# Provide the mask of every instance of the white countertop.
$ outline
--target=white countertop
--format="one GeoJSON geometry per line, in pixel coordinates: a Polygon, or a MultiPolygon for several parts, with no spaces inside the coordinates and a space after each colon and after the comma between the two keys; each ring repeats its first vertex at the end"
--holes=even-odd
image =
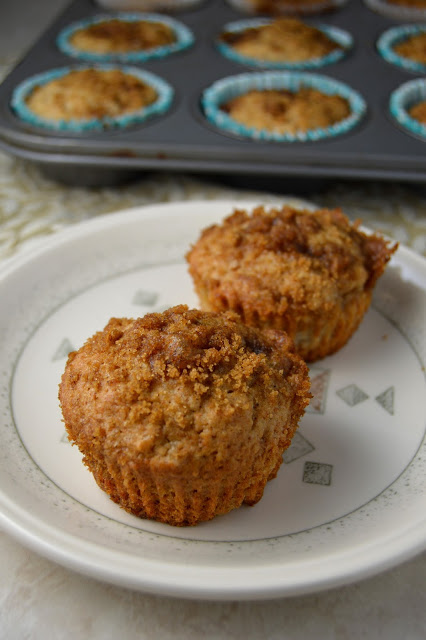
{"type": "MultiPolygon", "coordinates": [[[[148,595],[101,583],[63,568],[27,549],[4,533],[0,532],[0,638],[9,640],[44,639],[67,640],[76,639],[105,640],[116,638],[131,639],[255,639],[350,639],[423,640],[426,636],[426,553],[386,572],[358,583],[318,594],[264,602],[201,602],[148,595]]],[[[192,199],[229,197],[246,198],[247,193],[204,180],[184,176],[155,175],[118,188],[88,189],[60,185],[46,179],[35,167],[0,153],[0,259],[5,259],[59,229],[96,215],[145,203],[192,199]]],[[[426,256],[426,192],[410,185],[356,184],[331,185],[310,197],[321,205],[342,207],[352,218],[361,217],[366,225],[380,229],[426,256]]],[[[0,57],[12,59],[32,40],[63,3],[47,0],[35,4],[24,0],[15,0],[0,7],[0,57]]],[[[274,196],[265,194],[265,200],[274,196]]]]}

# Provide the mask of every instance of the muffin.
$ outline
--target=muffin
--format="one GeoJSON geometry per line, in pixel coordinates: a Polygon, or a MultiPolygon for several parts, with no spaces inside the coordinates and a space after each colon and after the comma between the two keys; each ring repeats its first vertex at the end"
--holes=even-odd
{"type": "Polygon", "coordinates": [[[346,51],[351,45],[351,37],[347,33],[335,28],[325,26],[320,28],[313,27],[296,18],[283,18],[272,19],[255,19],[242,21],[226,25],[218,41],[219,50],[226,56],[236,61],[256,66],[268,66],[290,68],[309,68],[313,66],[322,66],[336,61],[345,55],[346,51]]]}
{"type": "Polygon", "coordinates": [[[383,15],[396,20],[415,19],[426,17],[426,0],[364,0],[367,6],[371,9],[383,15]]]}
{"type": "Polygon", "coordinates": [[[379,38],[377,44],[377,48],[382,57],[389,62],[410,71],[423,73],[426,69],[426,26],[419,24],[410,24],[408,25],[398,26],[387,30],[379,38]]]}
{"type": "Polygon", "coordinates": [[[162,58],[192,45],[194,39],[191,31],[182,23],[168,16],[146,13],[118,13],[114,15],[102,15],[88,18],[72,24],[61,31],[57,39],[57,45],[59,49],[68,55],[93,62],[119,60],[123,62],[142,62],[155,58],[162,58]]]}
{"type": "Polygon", "coordinates": [[[391,95],[389,105],[389,111],[394,120],[402,127],[404,131],[412,135],[422,141],[426,141],[426,121],[425,117],[426,107],[426,79],[422,78],[417,78],[399,86],[391,95]]]}
{"type": "Polygon", "coordinates": [[[252,13],[278,15],[286,14],[289,15],[295,15],[317,13],[334,9],[344,4],[348,0],[228,0],[231,5],[238,9],[252,13]]]}
{"type": "Polygon", "coordinates": [[[348,86],[329,77],[303,72],[266,71],[255,73],[247,73],[220,79],[204,91],[202,98],[203,109],[208,121],[224,132],[259,140],[265,140],[278,142],[315,141],[349,132],[361,120],[366,110],[366,104],[362,97],[348,86]]]}
{"type": "Polygon", "coordinates": [[[212,313],[189,309],[183,305],[137,319],[111,319],[105,328],[92,337],[77,351],[70,354],[59,388],[59,396],[68,437],[82,452],[84,461],[98,484],[117,504],[134,515],[177,526],[194,525],[239,507],[244,503],[252,506],[261,498],[267,481],[275,477],[281,464],[283,451],[288,447],[310,397],[307,366],[295,352],[293,343],[284,332],[246,327],[233,312],[212,313]]]}
{"type": "Polygon", "coordinates": [[[408,111],[410,117],[414,119],[421,124],[426,125],[426,101],[422,101],[412,106],[408,111]]]}
{"type": "Polygon", "coordinates": [[[261,90],[252,90],[234,98],[222,105],[222,109],[235,121],[245,126],[280,134],[295,134],[318,128],[327,128],[344,119],[350,115],[350,106],[346,99],[337,95],[327,95],[318,90],[310,88],[302,88],[297,91],[267,89],[261,90]]]}
{"type": "Polygon", "coordinates": [[[163,113],[170,107],[173,94],[171,87],[161,79],[147,72],[129,67],[123,68],[105,66],[59,69],[32,77],[24,82],[15,89],[12,99],[12,108],[21,119],[37,126],[74,131],[81,131],[87,129],[100,129],[112,126],[125,126],[142,121],[153,115],[163,113]]]}
{"type": "Polygon", "coordinates": [[[275,328],[287,332],[294,340],[298,353],[307,361],[314,361],[334,353],[344,346],[357,328],[369,306],[375,284],[396,248],[377,235],[367,235],[358,228],[358,224],[352,225],[342,211],[324,209],[313,212],[286,206],[267,210],[261,206],[250,212],[237,210],[222,222],[205,229],[187,254],[189,269],[202,308],[215,311],[234,310],[250,326],[275,328]]]}

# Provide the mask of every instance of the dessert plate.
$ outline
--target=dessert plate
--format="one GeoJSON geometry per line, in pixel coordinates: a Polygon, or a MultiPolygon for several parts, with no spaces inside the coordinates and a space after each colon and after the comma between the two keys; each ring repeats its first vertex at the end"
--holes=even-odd
{"type": "Polygon", "coordinates": [[[373,305],[353,339],[338,353],[311,366],[313,398],[276,479],[268,483],[263,499],[255,507],[244,507],[196,527],[178,528],[132,517],[107,498],[82,463],[79,451],[67,442],[58,404],[58,385],[69,351],[78,347],[113,316],[135,317],[181,303],[198,305],[185,264],[185,253],[203,228],[231,213],[235,207],[252,208],[256,202],[206,201],[149,206],[106,215],[59,232],[34,249],[3,263],[0,279],[0,525],[23,544],[65,566],[104,581],[151,593],[201,599],[261,599],[312,592],[348,583],[379,572],[415,555],[426,547],[425,380],[426,261],[402,246],[396,253],[376,289],[373,305]]]}

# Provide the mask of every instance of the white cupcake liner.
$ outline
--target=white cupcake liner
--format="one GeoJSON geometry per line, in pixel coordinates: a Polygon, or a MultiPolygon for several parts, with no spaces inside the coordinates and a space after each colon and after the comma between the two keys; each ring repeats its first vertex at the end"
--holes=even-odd
{"type": "MultiPolygon", "coordinates": [[[[274,11],[283,15],[306,15],[320,13],[326,10],[339,8],[348,2],[348,0],[323,0],[323,2],[314,2],[301,6],[298,4],[298,0],[293,0],[293,2],[282,2],[280,5],[280,0],[275,0],[276,7],[274,7],[274,11]]],[[[240,11],[247,13],[262,13],[254,8],[254,4],[252,5],[249,0],[227,0],[231,6],[240,11]]]]}
{"type": "Polygon", "coordinates": [[[421,123],[410,116],[408,112],[409,108],[418,103],[426,100],[426,79],[418,78],[405,83],[392,93],[389,106],[390,113],[400,126],[413,135],[426,141],[426,125],[421,123]]]}
{"type": "MultiPolygon", "coordinates": [[[[348,32],[336,27],[325,25],[319,25],[317,28],[323,32],[332,40],[343,47],[342,49],[337,49],[324,56],[301,62],[280,62],[264,60],[254,58],[240,54],[231,46],[218,39],[216,42],[218,50],[227,58],[235,62],[256,68],[299,70],[317,69],[336,62],[345,57],[353,45],[353,38],[348,32]]],[[[250,19],[229,23],[225,25],[222,32],[240,33],[250,28],[254,28],[266,25],[272,22],[272,19],[250,19]]]]}
{"type": "Polygon", "coordinates": [[[128,63],[143,62],[153,59],[163,58],[192,46],[194,42],[193,32],[184,24],[170,17],[158,14],[148,13],[118,13],[101,15],[81,20],[70,25],[63,29],[59,34],[56,41],[58,48],[65,54],[78,59],[93,62],[101,62],[116,61],[128,63]],[[102,54],[83,51],[73,46],[70,40],[76,31],[87,28],[93,25],[118,19],[127,22],[142,21],[163,23],[171,28],[175,35],[176,41],[169,45],[165,45],[146,50],[102,54]]]}
{"type": "Polygon", "coordinates": [[[372,10],[385,16],[397,20],[414,20],[418,19],[422,20],[426,20],[426,9],[422,9],[411,7],[405,7],[401,5],[392,4],[384,0],[364,0],[366,6],[372,10]]]}
{"type": "Polygon", "coordinates": [[[122,128],[141,123],[153,116],[164,114],[170,108],[173,98],[174,92],[171,86],[165,81],[152,73],[133,67],[110,65],[89,65],[58,68],[38,74],[27,79],[17,86],[12,94],[11,105],[12,109],[19,118],[32,126],[46,128],[57,131],[80,132],[91,130],[102,130],[110,128],[122,128]],[[30,94],[36,87],[44,85],[51,81],[62,77],[73,71],[85,70],[86,69],[93,69],[104,71],[116,69],[136,77],[145,83],[151,85],[156,91],[158,96],[155,102],[136,111],[115,117],[110,117],[85,119],[63,120],[58,121],[38,116],[28,107],[26,101],[30,94]]]}
{"type": "Polygon", "coordinates": [[[426,25],[422,25],[410,24],[389,29],[381,35],[377,42],[377,49],[380,54],[386,61],[406,70],[415,72],[426,73],[426,65],[415,61],[409,58],[399,55],[394,49],[395,45],[399,44],[411,36],[423,33],[426,33],[426,25]]]}
{"type": "Polygon", "coordinates": [[[95,0],[98,5],[106,9],[119,11],[124,9],[128,9],[140,11],[148,11],[157,10],[173,12],[178,12],[192,8],[205,2],[205,0],[95,0]]]}
{"type": "Polygon", "coordinates": [[[310,142],[334,137],[349,132],[363,117],[367,108],[366,103],[360,94],[353,90],[347,85],[326,76],[309,73],[297,72],[274,72],[247,73],[224,78],[216,82],[203,92],[202,105],[207,120],[221,130],[238,136],[260,141],[289,142],[310,142]],[[348,100],[351,110],[351,115],[330,127],[313,129],[292,134],[287,133],[283,134],[249,127],[237,122],[221,109],[221,105],[240,95],[254,89],[258,90],[285,89],[295,92],[303,87],[316,89],[326,94],[333,95],[338,95],[348,100]]]}

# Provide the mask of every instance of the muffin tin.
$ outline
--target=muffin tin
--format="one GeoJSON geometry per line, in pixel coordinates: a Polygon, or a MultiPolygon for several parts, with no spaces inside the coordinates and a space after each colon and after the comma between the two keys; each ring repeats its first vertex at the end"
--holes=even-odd
{"type": "Polygon", "coordinates": [[[56,41],[60,31],[72,23],[106,12],[89,0],[74,0],[38,40],[0,86],[0,147],[12,154],[37,163],[52,177],[77,185],[98,184],[113,184],[143,170],[185,171],[237,177],[248,186],[253,186],[255,179],[274,180],[278,188],[284,179],[303,178],[352,178],[396,180],[424,183],[426,179],[426,141],[398,125],[388,111],[391,94],[408,80],[422,76],[386,62],[377,52],[376,43],[380,35],[398,22],[373,11],[361,0],[351,0],[337,10],[305,19],[310,24],[335,26],[348,32],[354,37],[354,46],[345,58],[321,69],[322,74],[348,85],[362,96],[367,104],[367,112],[359,123],[344,135],[312,141],[280,142],[247,139],[218,129],[208,122],[201,109],[202,92],[219,79],[251,71],[250,69],[221,55],[214,42],[225,25],[245,17],[225,0],[207,0],[179,14],[177,18],[193,32],[194,44],[185,50],[163,58],[146,61],[139,67],[162,78],[174,88],[173,104],[166,114],[126,128],[74,133],[44,130],[21,121],[10,108],[12,93],[17,85],[34,75],[61,67],[75,65],[76,61],[59,50],[56,41]]]}

